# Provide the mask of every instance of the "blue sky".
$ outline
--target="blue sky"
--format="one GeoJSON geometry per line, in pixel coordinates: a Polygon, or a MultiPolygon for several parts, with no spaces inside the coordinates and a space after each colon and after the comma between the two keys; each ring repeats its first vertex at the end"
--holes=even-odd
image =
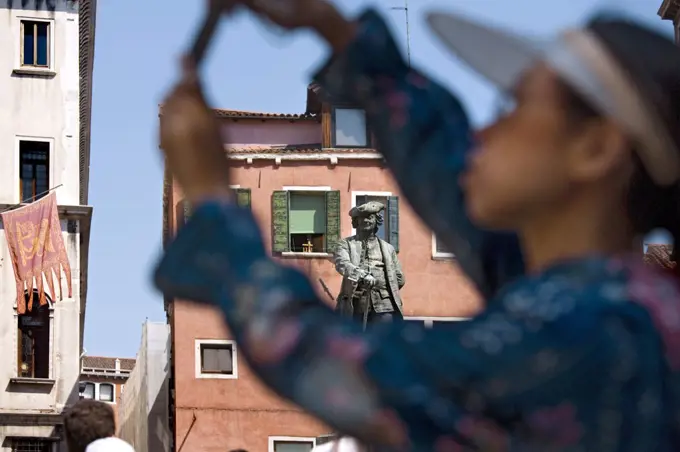
{"type": "MultiPolygon", "coordinates": [[[[176,76],[176,62],[202,12],[203,1],[156,0],[136,1],[128,0],[100,1],[98,7],[92,129],[92,149],[90,201],[94,208],[89,269],[89,287],[84,347],[89,355],[134,357],[140,343],[142,323],[146,320],[165,321],[161,297],[152,289],[149,280],[150,268],[159,255],[161,241],[162,167],[157,148],[157,105],[176,76]]],[[[245,13],[224,23],[205,69],[207,90],[214,107],[281,112],[303,112],[309,72],[323,61],[326,51],[323,45],[307,32],[285,36],[260,24],[245,13]]],[[[589,0],[572,0],[568,2],[552,0],[410,0],[411,62],[461,95],[476,123],[483,123],[492,113],[495,93],[493,89],[445,53],[424,25],[423,12],[436,8],[455,10],[528,33],[544,36],[564,27],[577,24],[597,9],[622,10],[672,35],[672,26],[655,15],[662,0],[639,0],[608,2],[589,0]]],[[[406,44],[404,13],[389,8],[403,6],[403,0],[344,0],[336,3],[350,14],[368,5],[376,6],[388,17],[401,43],[406,44]]]]}

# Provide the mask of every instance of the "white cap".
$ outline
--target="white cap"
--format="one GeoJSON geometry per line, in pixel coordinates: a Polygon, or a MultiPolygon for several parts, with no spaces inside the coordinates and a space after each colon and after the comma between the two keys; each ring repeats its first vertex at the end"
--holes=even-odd
{"type": "Polygon", "coordinates": [[[114,437],[110,437],[106,438],[100,439],[89,444],[84,452],[135,452],[133,447],[128,443],[118,438],[114,437]]]}
{"type": "Polygon", "coordinates": [[[355,439],[347,437],[344,437],[337,440],[315,447],[311,452],[362,452],[363,450],[355,439]]]}

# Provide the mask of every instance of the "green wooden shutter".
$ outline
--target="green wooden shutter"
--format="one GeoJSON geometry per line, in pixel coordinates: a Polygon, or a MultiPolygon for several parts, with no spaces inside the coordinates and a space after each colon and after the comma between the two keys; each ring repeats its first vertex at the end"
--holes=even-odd
{"type": "Polygon", "coordinates": [[[290,250],[289,223],[289,191],[274,191],[272,195],[272,239],[273,243],[272,248],[272,252],[285,252],[290,250]]]}
{"type": "Polygon", "coordinates": [[[243,207],[251,208],[251,189],[245,188],[239,188],[234,190],[236,195],[236,201],[238,206],[243,207]]]}
{"type": "Polygon", "coordinates": [[[340,191],[329,191],[325,193],[326,199],[326,252],[334,252],[337,244],[341,237],[340,191]]]}
{"type": "Polygon", "coordinates": [[[385,221],[387,222],[389,236],[386,239],[394,248],[396,252],[399,252],[399,200],[397,196],[391,196],[387,198],[386,217],[385,221]]]}

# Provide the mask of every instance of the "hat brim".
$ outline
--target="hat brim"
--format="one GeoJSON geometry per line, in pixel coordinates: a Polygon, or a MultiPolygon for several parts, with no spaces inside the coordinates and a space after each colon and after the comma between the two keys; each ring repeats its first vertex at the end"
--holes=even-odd
{"type": "Polygon", "coordinates": [[[512,88],[523,73],[541,59],[543,52],[544,45],[540,42],[489,26],[455,14],[438,12],[431,12],[426,15],[427,22],[435,34],[445,46],[468,65],[472,69],[502,90],[508,90],[512,88]]]}

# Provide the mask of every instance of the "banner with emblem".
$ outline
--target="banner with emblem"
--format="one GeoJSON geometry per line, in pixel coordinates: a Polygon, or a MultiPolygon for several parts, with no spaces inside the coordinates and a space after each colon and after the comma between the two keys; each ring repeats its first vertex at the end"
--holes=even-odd
{"type": "Polygon", "coordinates": [[[63,239],[57,207],[56,194],[53,192],[32,204],[0,214],[4,227],[5,234],[14,270],[17,288],[17,310],[20,315],[32,310],[34,289],[37,289],[40,305],[47,304],[44,285],[46,281],[52,301],[56,301],[55,282],[59,289],[59,299],[63,299],[61,280],[62,270],[66,278],[68,297],[72,297],[72,289],[71,270],[63,239]],[[26,301],[26,292],[28,296],[28,305],[26,301]]]}

